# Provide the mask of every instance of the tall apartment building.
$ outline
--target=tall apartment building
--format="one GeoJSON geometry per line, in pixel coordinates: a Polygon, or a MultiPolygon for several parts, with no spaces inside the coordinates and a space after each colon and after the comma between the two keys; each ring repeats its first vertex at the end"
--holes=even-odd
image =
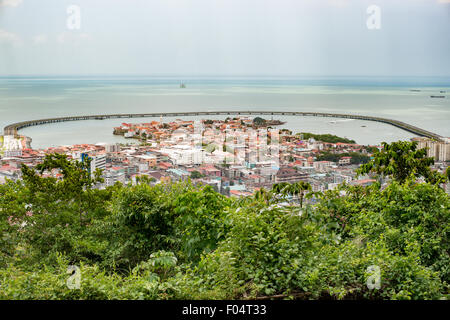
{"type": "Polygon", "coordinates": [[[120,144],[107,144],[109,145],[105,145],[105,151],[109,153],[112,152],[119,152],[120,150],[120,144]]]}
{"type": "Polygon", "coordinates": [[[410,140],[418,142],[418,149],[427,148],[427,157],[433,157],[436,162],[450,161],[450,139],[446,138],[445,141],[436,141],[428,138],[422,137],[415,137],[410,140]]]}
{"type": "Polygon", "coordinates": [[[104,154],[90,155],[86,153],[81,153],[80,155],[81,161],[85,161],[87,159],[91,159],[90,168],[91,175],[93,175],[96,170],[96,169],[105,170],[106,168],[106,155],[104,154]]]}
{"type": "Polygon", "coordinates": [[[91,167],[91,172],[94,173],[96,169],[106,170],[106,155],[104,154],[100,154],[98,155],[92,156],[91,159],[92,159],[90,167],[91,167]]]}

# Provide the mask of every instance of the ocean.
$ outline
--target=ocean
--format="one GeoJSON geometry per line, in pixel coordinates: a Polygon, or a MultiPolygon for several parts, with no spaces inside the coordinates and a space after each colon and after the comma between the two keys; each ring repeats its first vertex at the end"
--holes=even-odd
{"type": "MultiPolygon", "coordinates": [[[[450,136],[450,78],[373,78],[337,77],[331,78],[253,77],[147,77],[141,76],[53,77],[28,77],[0,77],[0,128],[15,122],[42,118],[80,115],[122,113],[235,110],[310,111],[369,115],[396,119],[444,136],[450,136]],[[431,98],[430,95],[444,95],[446,98],[431,98]],[[182,81],[187,88],[179,88],[182,81]]],[[[281,126],[297,132],[329,133],[353,139],[358,143],[375,145],[385,141],[409,140],[414,135],[390,125],[367,121],[313,117],[273,116],[287,123],[281,126]]],[[[32,137],[32,148],[85,143],[131,142],[112,134],[113,128],[124,121],[138,123],[152,119],[128,119],[94,120],[50,124],[22,129],[19,133],[32,137]]],[[[218,119],[226,117],[213,117],[218,119]]],[[[167,118],[162,121],[172,120],[167,118]]]]}

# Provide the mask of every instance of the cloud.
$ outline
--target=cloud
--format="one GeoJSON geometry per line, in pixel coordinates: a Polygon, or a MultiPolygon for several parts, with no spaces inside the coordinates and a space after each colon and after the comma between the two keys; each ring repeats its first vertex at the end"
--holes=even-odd
{"type": "Polygon", "coordinates": [[[16,7],[20,5],[23,1],[24,0],[0,0],[0,7],[16,7]]]}
{"type": "Polygon", "coordinates": [[[40,34],[33,37],[33,43],[37,45],[43,44],[47,43],[48,39],[48,36],[45,34],[40,34]]]}
{"type": "Polygon", "coordinates": [[[9,32],[5,30],[0,29],[0,44],[4,44],[16,46],[20,46],[22,43],[22,41],[20,37],[16,34],[9,32]]]}
{"type": "Polygon", "coordinates": [[[63,32],[59,34],[58,33],[56,41],[60,44],[65,44],[80,45],[85,42],[92,40],[92,36],[86,33],[67,32],[63,32]]]}

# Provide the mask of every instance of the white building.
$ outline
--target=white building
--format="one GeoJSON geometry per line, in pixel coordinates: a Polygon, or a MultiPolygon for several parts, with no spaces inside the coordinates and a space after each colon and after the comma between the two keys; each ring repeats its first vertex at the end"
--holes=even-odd
{"type": "Polygon", "coordinates": [[[417,137],[410,140],[418,142],[418,149],[427,148],[427,157],[433,157],[436,162],[450,161],[450,139],[446,138],[445,141],[437,141],[427,138],[421,137],[417,137]]]}
{"type": "Polygon", "coordinates": [[[123,168],[119,168],[113,167],[105,172],[103,176],[105,181],[105,185],[108,186],[113,186],[116,182],[125,183],[126,179],[124,170],[123,168]]]}
{"type": "Polygon", "coordinates": [[[334,163],[330,161],[315,161],[313,164],[314,168],[319,171],[324,171],[325,169],[334,165],[334,163]]]}
{"type": "Polygon", "coordinates": [[[4,156],[5,158],[18,157],[22,156],[22,150],[20,149],[15,149],[13,150],[5,150],[4,152],[4,156]]]}
{"type": "Polygon", "coordinates": [[[174,165],[196,165],[204,163],[204,150],[190,147],[191,146],[185,146],[182,145],[178,146],[174,146],[173,148],[161,149],[161,152],[167,154],[170,159],[174,165]]]}
{"type": "Polygon", "coordinates": [[[92,159],[90,166],[92,175],[94,173],[96,169],[105,170],[106,168],[106,155],[104,154],[100,154],[98,155],[93,156],[89,157],[92,159]]]}
{"type": "Polygon", "coordinates": [[[340,183],[344,182],[349,183],[353,180],[352,176],[342,174],[338,173],[333,173],[334,179],[334,183],[340,184],[340,183]]]}
{"type": "Polygon", "coordinates": [[[3,142],[0,146],[0,154],[2,153],[5,158],[15,157],[22,156],[22,154],[23,144],[21,139],[16,139],[14,136],[10,135],[6,135],[4,136],[0,136],[0,141],[4,141],[3,142]]]}
{"type": "Polygon", "coordinates": [[[120,144],[109,144],[105,145],[105,151],[109,153],[112,152],[119,152],[120,150],[120,144]]]}
{"type": "Polygon", "coordinates": [[[339,161],[339,165],[347,165],[351,164],[351,157],[342,157],[339,161]]]}

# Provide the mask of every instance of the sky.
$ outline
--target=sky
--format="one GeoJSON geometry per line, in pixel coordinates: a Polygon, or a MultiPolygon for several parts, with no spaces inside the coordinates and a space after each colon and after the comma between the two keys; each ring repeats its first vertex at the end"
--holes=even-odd
{"type": "Polygon", "coordinates": [[[204,76],[231,76],[238,75],[261,76],[413,76],[450,77],[450,0],[187,0],[0,0],[0,76],[13,75],[140,75],[164,76],[179,75],[204,76]],[[75,5],[75,10],[67,10],[75,5]]]}

